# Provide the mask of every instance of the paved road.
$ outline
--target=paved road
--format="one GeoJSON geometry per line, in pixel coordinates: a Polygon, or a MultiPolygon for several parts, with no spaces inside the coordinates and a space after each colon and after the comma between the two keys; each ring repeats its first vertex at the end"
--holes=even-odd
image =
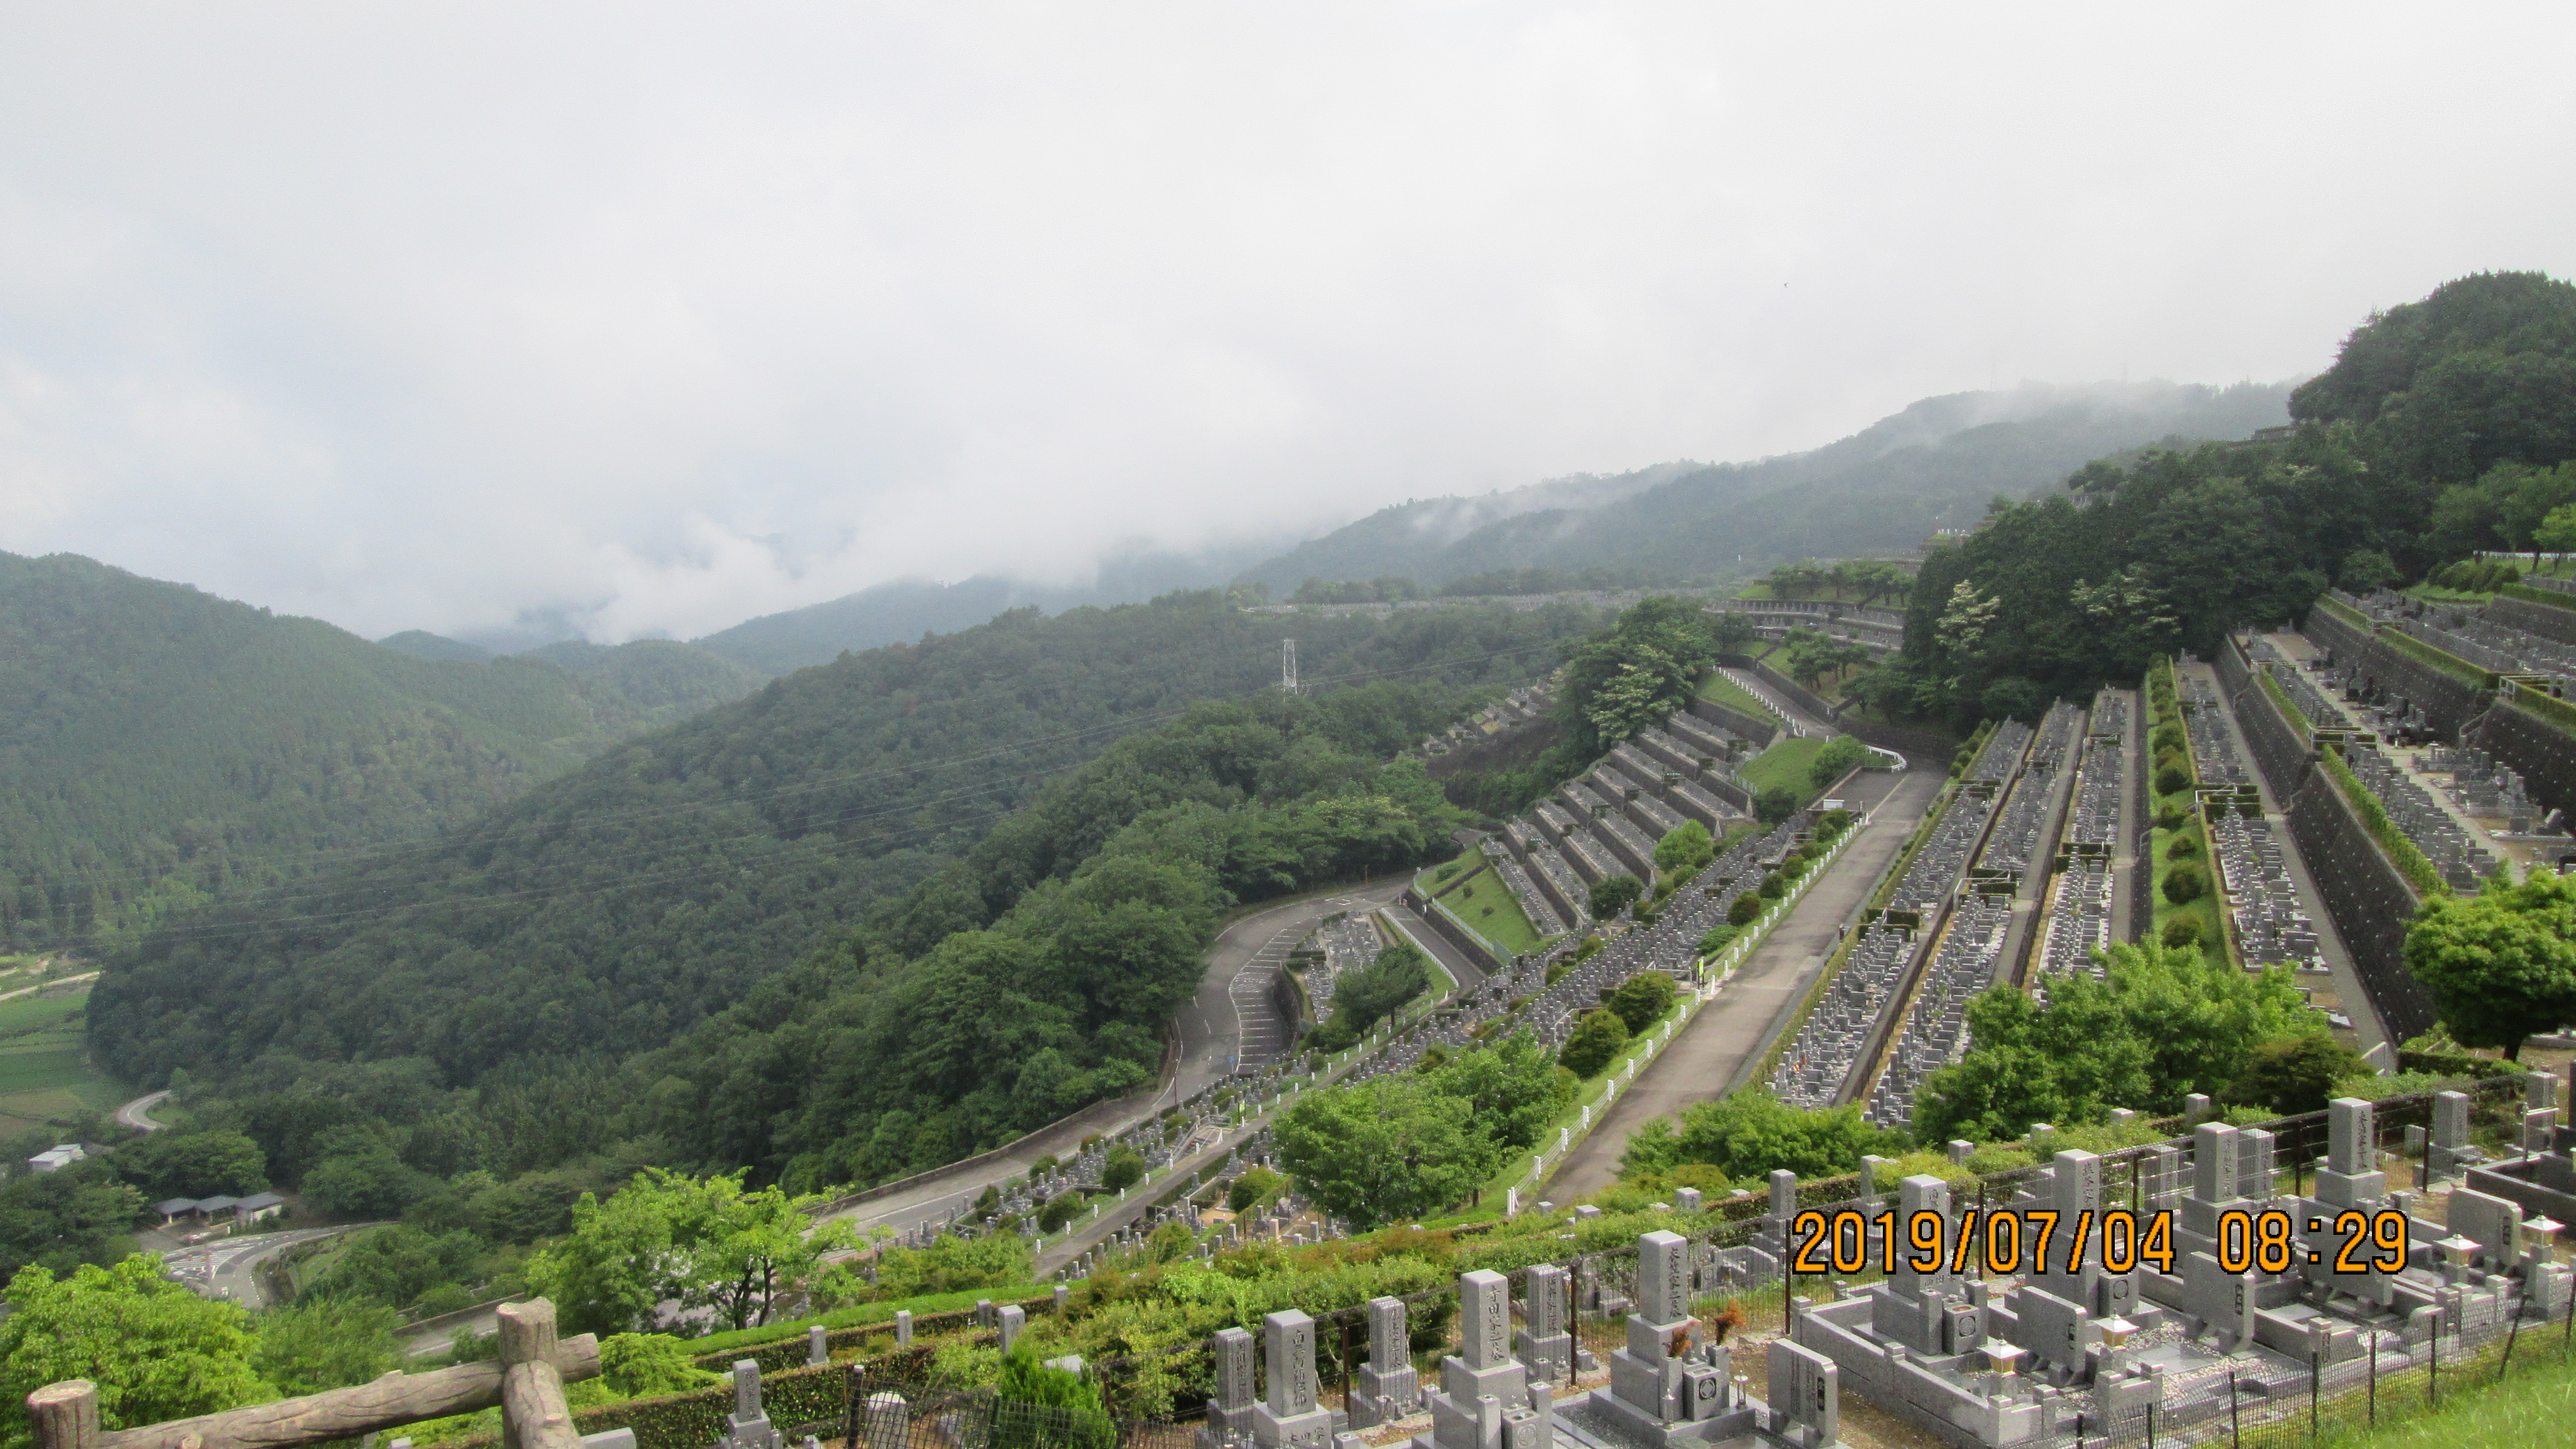
{"type": "Polygon", "coordinates": [[[1481,983],[1488,974],[1477,961],[1430,927],[1419,914],[1397,904],[1390,904],[1385,911],[1389,921],[1441,965],[1450,972],[1462,989],[1481,983]]]}
{"type": "Polygon", "coordinates": [[[1321,918],[1339,911],[1372,908],[1393,900],[1406,884],[1401,878],[1360,889],[1286,902],[1235,921],[1213,942],[1197,998],[1176,1016],[1177,1063],[1158,1090],[1093,1106],[1019,1143],[998,1157],[928,1173],[895,1191],[826,1215],[830,1219],[848,1219],[863,1228],[885,1225],[900,1231],[944,1220],[979,1197],[986,1187],[1023,1175],[1040,1156],[1068,1157],[1091,1133],[1111,1134],[1185,1099],[1234,1070],[1238,1058],[1250,1058],[1251,1050],[1275,1053],[1282,1045],[1282,1026],[1268,998],[1271,973],[1288,952],[1321,918]]]}
{"type": "Polygon", "coordinates": [[[146,1132],[159,1130],[168,1124],[155,1121],[149,1115],[150,1109],[171,1095],[167,1089],[134,1099],[120,1106],[114,1114],[115,1121],[121,1125],[146,1132]]]}
{"type": "Polygon", "coordinates": [[[1872,809],[1873,817],[1827,873],[1798,901],[1731,981],[1638,1078],[1588,1137],[1563,1160],[1543,1191],[1551,1200],[1572,1201],[1611,1185],[1629,1137],[1643,1122],[1720,1095],[1763,1054],[1781,1017],[1793,1011],[1946,780],[1944,760],[1904,774],[1866,774],[1852,798],[1872,809]]]}
{"type": "Polygon", "coordinates": [[[231,1301],[252,1308],[267,1306],[267,1299],[255,1269],[286,1248],[382,1224],[364,1223],[280,1232],[260,1233],[165,1250],[165,1262],[184,1284],[203,1296],[231,1301]]]}

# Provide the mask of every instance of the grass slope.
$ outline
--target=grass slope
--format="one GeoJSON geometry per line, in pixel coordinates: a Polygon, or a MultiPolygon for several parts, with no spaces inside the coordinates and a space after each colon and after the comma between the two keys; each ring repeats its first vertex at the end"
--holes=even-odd
{"type": "Polygon", "coordinates": [[[1803,802],[1821,796],[1822,788],[1814,784],[1808,771],[1830,741],[1820,737],[1791,737],[1780,740],[1742,767],[1739,773],[1758,792],[1776,786],[1784,786],[1796,791],[1803,802]]]}
{"type": "Polygon", "coordinates": [[[1439,899],[1472,928],[1494,944],[1515,955],[1535,951],[1546,939],[1535,931],[1518,900],[1481,849],[1464,858],[1475,866],[1474,872],[1456,888],[1439,899]]]}

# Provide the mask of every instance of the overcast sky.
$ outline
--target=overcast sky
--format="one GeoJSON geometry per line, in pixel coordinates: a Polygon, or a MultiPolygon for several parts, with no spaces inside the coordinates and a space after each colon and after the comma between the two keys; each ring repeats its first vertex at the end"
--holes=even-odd
{"type": "Polygon", "coordinates": [[[1121,538],[1186,545],[1333,525],[1392,501],[1686,457],[1725,461],[1820,445],[1922,396],[2024,379],[2274,380],[2318,369],[2363,315],[2480,268],[2576,269],[2576,9],[2567,6],[2033,5],[1087,4],[18,4],[0,18],[0,549],[72,552],[368,632],[488,627],[526,608],[571,608],[596,639],[702,632],[895,577],[1003,570],[1062,581],[1121,538]]]}

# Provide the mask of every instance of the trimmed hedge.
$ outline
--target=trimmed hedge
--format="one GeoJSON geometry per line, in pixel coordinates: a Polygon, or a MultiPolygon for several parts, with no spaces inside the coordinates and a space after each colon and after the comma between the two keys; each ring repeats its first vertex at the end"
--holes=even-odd
{"type": "Polygon", "coordinates": [[[2564,700],[2529,689],[2517,689],[2505,701],[2512,707],[2520,709],[2548,723],[2572,733],[2576,733],[2576,706],[2564,700]]]}
{"type": "Polygon", "coordinates": [[[2377,629],[2375,623],[2359,612],[2328,596],[2321,595],[2315,602],[2314,607],[2327,613],[2366,635],[2377,629]]]}
{"type": "Polygon", "coordinates": [[[2258,667],[2253,671],[2260,685],[2268,696],[2280,707],[2286,717],[2295,722],[2304,730],[2312,730],[2316,727],[2314,721],[2308,719],[2278,683],[2269,669],[2258,667]]]}
{"type": "Polygon", "coordinates": [[[2520,583],[2508,583],[2494,591],[2508,597],[2570,611],[2576,611],[2576,596],[2520,583]]]}
{"type": "Polygon", "coordinates": [[[2377,632],[2375,639],[2397,651],[2450,675],[2477,689],[2490,689],[2496,687],[2498,676],[2399,630],[2388,629],[2377,632]]]}
{"type": "Polygon", "coordinates": [[[2426,897],[2450,894],[2448,886],[2426,856],[2392,824],[2378,798],[2361,783],[2338,752],[2330,749],[2321,753],[2323,767],[2353,808],[2370,834],[2419,894],[2426,897]]]}

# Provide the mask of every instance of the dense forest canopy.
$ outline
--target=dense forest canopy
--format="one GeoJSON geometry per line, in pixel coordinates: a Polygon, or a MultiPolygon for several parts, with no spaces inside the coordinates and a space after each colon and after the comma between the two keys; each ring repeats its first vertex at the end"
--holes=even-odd
{"type": "Polygon", "coordinates": [[[986,1083],[974,1106],[865,1160],[940,1161],[986,1136],[1130,1081],[1195,960],[1210,913],[1228,902],[1398,866],[1440,846],[1449,810],[1418,767],[1385,760],[1501,689],[1547,672],[1596,619],[1583,609],[1457,608],[1378,621],[1250,616],[1211,593],[1110,610],[1018,611],[972,631],[874,651],[773,682],[751,698],[634,742],[427,846],[170,921],[116,960],[92,1001],[93,1046],[129,1080],[160,1081],[176,1067],[226,1080],[263,1063],[418,1058],[441,1086],[482,1088],[478,1103],[541,1101],[528,1130],[605,1132],[607,1104],[648,1114],[632,1135],[664,1134],[688,1160],[781,1166],[786,1145],[821,1152],[891,1110],[935,1119],[986,1083]],[[817,1011],[833,1054],[872,1031],[864,1061],[780,1076],[782,1088],[834,1092],[820,1125],[787,1132],[770,1107],[719,1127],[721,1085],[802,1038],[780,1030],[817,1011]],[[983,1050],[930,1062],[960,1039],[924,1023],[1007,1001],[992,1028],[1029,1044],[1025,1087],[983,1050]],[[1292,629],[1309,679],[1356,681],[1311,698],[1222,705],[1195,701],[1258,694],[1292,629]],[[672,1059],[636,1084],[609,1085],[619,1062],[667,1048],[672,1059]]]}
{"type": "Polygon", "coordinates": [[[373,644],[316,620],[285,617],[64,554],[32,559],[0,553],[0,948],[42,949],[126,934],[175,909],[304,875],[355,852],[417,839],[511,799],[624,737],[749,693],[758,678],[724,660],[676,643],[588,646],[548,659],[432,660],[373,644]]]}
{"type": "Polygon", "coordinates": [[[2284,437],[2150,452],[2128,463],[2098,461],[2074,472],[2063,492],[2033,503],[1999,505],[1972,536],[1927,558],[1911,596],[1902,662],[1865,677],[1859,692],[1894,712],[1958,717],[2009,714],[2030,718],[2053,696],[2079,697],[2107,679],[2136,679],[2151,655],[2179,647],[2207,653],[2229,627],[2297,618],[2331,584],[2367,586],[2388,569],[2409,578],[2472,549],[2528,546],[2530,531],[2552,508],[2576,498],[2576,478],[2557,466],[2576,456],[2576,286],[2532,274],[2485,274],[2447,284],[2425,300],[2376,316],[2354,332],[2334,367],[2295,393],[2296,429],[2284,437]]]}

